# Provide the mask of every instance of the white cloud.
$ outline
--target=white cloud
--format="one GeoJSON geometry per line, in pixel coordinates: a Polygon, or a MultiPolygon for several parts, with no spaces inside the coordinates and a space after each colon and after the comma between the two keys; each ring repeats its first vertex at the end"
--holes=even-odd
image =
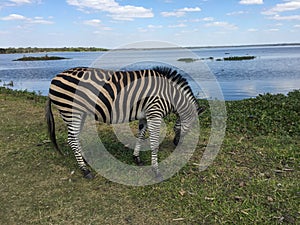
{"type": "Polygon", "coordinates": [[[141,28],[138,28],[138,30],[140,33],[144,33],[148,32],[148,29],[143,28],[139,27],[141,28]]]}
{"type": "Polygon", "coordinates": [[[278,32],[280,30],[276,28],[270,28],[272,29],[268,29],[267,31],[272,32],[278,32]]]}
{"type": "Polygon", "coordinates": [[[54,24],[54,22],[52,21],[41,19],[31,19],[30,18],[29,23],[36,24],[42,24],[47,25],[54,24]]]}
{"type": "Polygon", "coordinates": [[[1,20],[6,21],[22,20],[27,20],[27,18],[25,16],[17,14],[11,14],[5,17],[2,17],[1,20]]]}
{"type": "Polygon", "coordinates": [[[99,28],[102,30],[97,30],[92,33],[96,34],[103,34],[103,31],[109,31],[114,30],[110,27],[104,27],[106,26],[99,28]]]}
{"type": "Polygon", "coordinates": [[[251,32],[257,32],[258,30],[259,29],[251,28],[246,31],[251,32]]]}
{"type": "Polygon", "coordinates": [[[296,24],[295,26],[294,24],[294,28],[300,28],[300,24],[296,24]]]}
{"type": "Polygon", "coordinates": [[[263,4],[263,0],[242,0],[238,3],[241,4],[248,5],[259,4],[263,4]]]}
{"type": "Polygon", "coordinates": [[[210,21],[214,21],[214,18],[212,17],[206,17],[201,20],[209,22],[210,21]]]}
{"type": "Polygon", "coordinates": [[[29,4],[33,2],[32,0],[11,0],[9,1],[17,4],[29,4]]]}
{"type": "Polygon", "coordinates": [[[205,22],[209,22],[214,21],[214,18],[212,17],[205,17],[203,18],[189,19],[181,20],[178,22],[185,23],[194,23],[205,22]]]}
{"type": "Polygon", "coordinates": [[[17,4],[22,4],[31,3],[30,0],[11,0],[9,1],[17,4]]]}
{"type": "Polygon", "coordinates": [[[214,22],[205,24],[206,27],[219,27],[230,30],[235,30],[239,28],[236,25],[228,23],[229,22],[216,21],[214,22]]]}
{"type": "Polygon", "coordinates": [[[11,14],[5,17],[0,18],[0,20],[5,21],[23,21],[27,23],[34,24],[53,24],[54,22],[49,20],[45,20],[43,17],[39,17],[29,18],[19,14],[11,14]]]}
{"type": "Polygon", "coordinates": [[[280,21],[285,20],[300,20],[300,15],[295,15],[285,16],[281,16],[277,14],[278,15],[271,16],[273,17],[268,17],[268,19],[276,20],[280,21]]]}
{"type": "Polygon", "coordinates": [[[83,21],[83,24],[91,26],[95,26],[96,27],[101,25],[101,20],[97,19],[91,19],[93,20],[89,20],[83,21]]]}
{"type": "Polygon", "coordinates": [[[191,8],[186,7],[181,9],[180,9],[177,11],[188,12],[197,12],[201,11],[201,8],[197,7],[191,8]]]}
{"type": "Polygon", "coordinates": [[[187,25],[183,23],[178,23],[180,24],[170,25],[167,27],[171,28],[182,28],[187,26],[187,25]]]}
{"type": "Polygon", "coordinates": [[[172,12],[161,12],[161,15],[164,17],[173,17],[171,16],[178,17],[183,17],[186,13],[182,11],[176,11],[172,12]]]}
{"type": "Polygon", "coordinates": [[[11,32],[5,31],[0,31],[0,35],[5,35],[10,33],[11,32]]]}
{"type": "Polygon", "coordinates": [[[112,28],[111,27],[107,27],[102,25],[102,21],[98,19],[90,19],[92,20],[87,20],[83,21],[83,24],[86,25],[96,27],[99,29],[101,29],[101,31],[96,30],[95,32],[94,30],[94,34],[98,34],[102,33],[100,32],[104,30],[107,31],[112,30],[112,28]]]}
{"type": "Polygon", "coordinates": [[[151,24],[147,26],[149,29],[159,29],[164,27],[161,25],[151,25],[151,24]]]}
{"type": "Polygon", "coordinates": [[[178,17],[182,17],[186,15],[186,13],[193,12],[200,12],[201,10],[202,9],[198,7],[190,8],[186,7],[184,8],[178,9],[174,11],[168,12],[161,12],[161,15],[164,17],[172,17],[170,16],[178,17]]]}
{"type": "Polygon", "coordinates": [[[225,15],[230,16],[239,15],[246,14],[249,12],[247,11],[236,11],[228,13],[225,15]]]}
{"type": "Polygon", "coordinates": [[[152,9],[148,9],[143,7],[137,6],[128,5],[122,6],[117,2],[114,0],[67,0],[67,4],[78,7],[81,10],[86,9],[90,9],[100,11],[108,12],[110,17],[111,17],[116,20],[132,20],[135,18],[150,18],[154,16],[152,9]]]}
{"type": "Polygon", "coordinates": [[[6,7],[12,7],[19,6],[24,4],[28,4],[39,3],[42,1],[40,0],[8,0],[4,1],[2,0],[0,3],[0,9],[6,7]]]}
{"type": "Polygon", "coordinates": [[[262,14],[267,15],[275,15],[281,12],[292,11],[300,9],[300,0],[294,0],[292,1],[288,1],[284,3],[278,4],[275,5],[275,6],[268,10],[262,12],[262,14]]]}

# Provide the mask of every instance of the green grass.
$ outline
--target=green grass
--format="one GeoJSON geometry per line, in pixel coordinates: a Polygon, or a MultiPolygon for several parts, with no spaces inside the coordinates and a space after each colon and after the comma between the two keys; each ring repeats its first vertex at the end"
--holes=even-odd
{"type": "MultiPolygon", "coordinates": [[[[200,172],[195,164],[199,163],[209,136],[210,122],[210,113],[208,109],[201,117],[201,136],[198,147],[189,163],[171,178],[159,184],[141,187],[133,187],[114,183],[99,175],[92,181],[84,179],[66,142],[66,131],[65,126],[55,110],[57,136],[59,145],[68,156],[63,158],[55,151],[49,142],[44,117],[44,107],[46,98],[26,91],[13,91],[0,87],[0,151],[1,155],[0,168],[0,224],[299,224],[300,220],[299,204],[300,194],[299,152],[300,146],[300,91],[291,92],[288,96],[266,94],[253,99],[226,102],[228,117],[226,134],[221,150],[213,164],[206,171],[200,172]]],[[[131,151],[118,142],[110,127],[100,125],[101,137],[106,146],[111,148],[111,153],[128,164],[132,164],[131,151]]],[[[162,143],[160,157],[166,157],[173,150],[171,126],[174,122],[174,116],[167,117],[167,139],[162,143]]],[[[143,152],[142,157],[148,165],[150,161],[149,152],[143,152]]],[[[207,101],[201,101],[201,104],[207,105],[207,101]]]]}

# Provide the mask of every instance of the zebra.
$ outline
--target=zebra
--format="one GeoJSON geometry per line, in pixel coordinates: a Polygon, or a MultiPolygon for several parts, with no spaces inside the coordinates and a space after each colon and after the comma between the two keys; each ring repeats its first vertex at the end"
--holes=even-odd
{"type": "Polygon", "coordinates": [[[133,159],[137,165],[143,165],[139,155],[141,144],[148,129],[149,133],[151,154],[151,165],[157,179],[163,179],[158,167],[158,157],[160,126],[162,118],[171,113],[175,113],[177,117],[174,127],[175,136],[173,142],[176,145],[180,144],[183,138],[198,115],[204,111],[204,107],[200,107],[186,79],[175,69],[167,67],[155,67],[151,69],[147,69],[135,71],[113,71],[96,68],[82,67],[78,67],[61,72],[52,79],[46,105],[46,117],[51,141],[56,149],[62,154],[57,144],[55,132],[55,123],[51,107],[52,103],[57,108],[64,122],[66,123],[68,132],[68,143],[73,151],[79,167],[85,178],[92,179],[94,176],[88,167],[82,153],[79,136],[85,120],[89,114],[95,117],[95,120],[109,124],[126,123],[135,120],[139,120],[139,124],[136,145],[133,152],[133,159]]]}

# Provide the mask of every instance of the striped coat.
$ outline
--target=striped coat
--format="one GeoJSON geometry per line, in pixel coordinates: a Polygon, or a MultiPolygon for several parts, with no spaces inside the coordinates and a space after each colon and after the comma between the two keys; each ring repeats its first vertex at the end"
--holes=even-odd
{"type": "Polygon", "coordinates": [[[156,176],[161,179],[161,176],[158,168],[157,155],[159,144],[159,135],[161,119],[172,112],[179,115],[174,128],[175,133],[174,144],[178,144],[188,130],[198,113],[204,110],[198,106],[197,101],[193,94],[191,89],[186,80],[175,70],[165,67],[156,67],[158,68],[136,71],[110,71],[92,68],[74,68],[63,72],[54,77],[50,86],[46,114],[50,136],[54,146],[58,149],[55,136],[55,125],[50,103],[53,103],[59,111],[68,128],[68,142],[74,152],[75,156],[80,168],[83,172],[85,177],[92,178],[92,175],[85,162],[82,156],[80,143],[78,138],[87,114],[92,114],[97,121],[103,122],[109,124],[124,123],[139,119],[139,133],[135,149],[133,155],[137,164],[141,164],[139,156],[140,146],[147,129],[149,129],[151,154],[151,162],[156,176]]]}

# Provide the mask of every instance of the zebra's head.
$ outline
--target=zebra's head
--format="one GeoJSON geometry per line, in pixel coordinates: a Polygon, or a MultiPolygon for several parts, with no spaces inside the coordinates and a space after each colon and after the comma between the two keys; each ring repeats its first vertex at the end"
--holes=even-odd
{"type": "Polygon", "coordinates": [[[178,118],[175,124],[174,128],[175,136],[173,142],[176,146],[182,142],[184,137],[191,129],[194,123],[198,122],[198,117],[206,108],[199,106],[198,100],[195,97],[190,86],[185,78],[181,74],[178,70],[167,67],[156,67],[152,69],[160,74],[161,74],[168,79],[174,88],[171,93],[167,98],[168,101],[170,101],[175,113],[176,113],[178,118]]]}
{"type": "MultiPolygon", "coordinates": [[[[183,140],[184,136],[188,133],[190,128],[195,121],[197,122],[197,118],[190,118],[192,119],[188,121],[190,122],[186,122],[182,126],[180,116],[178,116],[178,117],[175,124],[174,129],[175,135],[173,141],[174,145],[176,146],[180,144],[183,140]]],[[[206,110],[205,107],[198,106],[197,109],[197,114],[198,116],[204,112],[206,110]]]]}

